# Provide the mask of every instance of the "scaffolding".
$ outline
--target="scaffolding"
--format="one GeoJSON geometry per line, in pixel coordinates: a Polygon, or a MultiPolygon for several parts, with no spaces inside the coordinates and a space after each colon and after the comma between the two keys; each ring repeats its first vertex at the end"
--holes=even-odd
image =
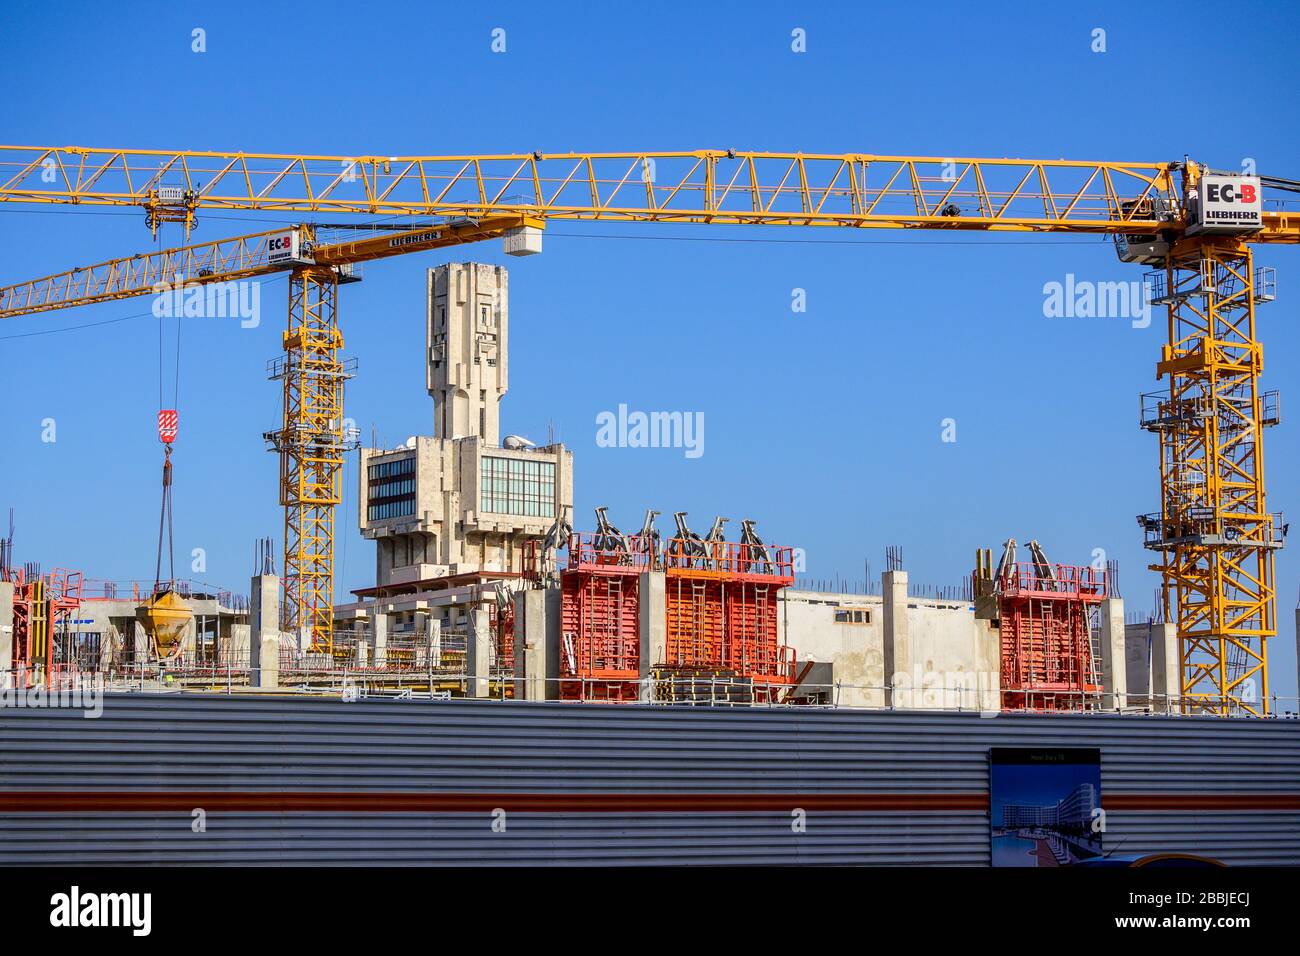
{"type": "Polygon", "coordinates": [[[655,555],[619,536],[574,532],[569,541],[569,565],[561,577],[560,697],[566,700],[637,701],[639,693],[641,645],[640,625],[641,605],[641,574],[653,566],[655,555]]]}
{"type": "Polygon", "coordinates": [[[707,683],[709,696],[729,702],[778,700],[795,682],[794,650],[781,642],[778,610],[781,590],[794,582],[793,548],[748,543],[675,538],[668,540],[664,554],[666,609],[665,660],[656,664],[656,699],[695,703],[701,684],[707,683]],[[719,689],[719,682],[731,684],[719,689]]]}
{"type": "Polygon", "coordinates": [[[1109,593],[1109,572],[1088,567],[1049,564],[1040,562],[1004,562],[994,582],[1000,625],[1000,681],[1003,710],[1083,710],[1096,707],[1103,689],[1098,672],[1098,653],[1094,643],[1097,609],[1109,593]]]}
{"type": "Polygon", "coordinates": [[[22,688],[38,686],[55,687],[76,680],[79,673],[98,668],[99,645],[78,630],[76,614],[82,603],[83,572],[59,568],[43,575],[38,564],[29,563],[21,568],[9,568],[4,571],[5,578],[14,585],[13,608],[13,669],[15,685],[22,688]]]}

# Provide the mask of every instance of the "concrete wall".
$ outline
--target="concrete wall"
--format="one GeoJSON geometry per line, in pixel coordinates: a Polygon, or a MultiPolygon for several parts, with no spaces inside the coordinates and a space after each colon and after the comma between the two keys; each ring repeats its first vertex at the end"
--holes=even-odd
{"type": "Polygon", "coordinates": [[[1152,684],[1151,663],[1151,646],[1155,637],[1153,630],[1161,625],[1143,623],[1125,625],[1125,670],[1129,701],[1133,707],[1148,707],[1151,703],[1152,684]]]}
{"type": "Polygon", "coordinates": [[[786,589],[780,604],[782,640],[794,648],[799,664],[810,661],[832,662],[838,690],[833,699],[846,706],[884,707],[892,703],[885,689],[895,672],[907,675],[891,706],[909,708],[997,709],[999,654],[997,631],[987,621],[977,620],[968,603],[907,597],[904,572],[898,572],[892,589],[884,589],[894,598],[887,606],[884,597],[786,589]],[[865,612],[867,619],[864,623],[837,622],[837,612],[865,612]]]}
{"type": "Polygon", "coordinates": [[[976,620],[971,604],[924,601],[915,598],[908,601],[906,612],[912,692],[909,699],[895,693],[894,707],[995,710],[999,708],[1000,655],[997,632],[988,621],[976,620]]]}
{"type": "Polygon", "coordinates": [[[808,661],[833,662],[835,681],[841,684],[837,700],[845,706],[884,706],[884,670],[882,604],[881,597],[791,590],[787,588],[779,605],[779,626],[783,642],[795,648],[798,667],[808,661]],[[836,623],[836,610],[865,611],[868,620],[863,624],[836,623]]]}
{"type": "Polygon", "coordinates": [[[1142,708],[1159,714],[1178,710],[1176,700],[1180,692],[1179,661],[1176,628],[1175,624],[1142,623],[1125,626],[1125,655],[1128,703],[1129,707],[1142,708]]]}

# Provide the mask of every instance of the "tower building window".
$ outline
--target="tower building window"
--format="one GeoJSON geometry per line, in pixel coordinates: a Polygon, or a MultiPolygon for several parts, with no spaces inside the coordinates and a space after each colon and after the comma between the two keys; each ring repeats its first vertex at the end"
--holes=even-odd
{"type": "Polygon", "coordinates": [[[369,464],[367,468],[367,520],[374,521],[413,515],[415,511],[416,485],[415,476],[415,457],[410,457],[369,464]]]}
{"type": "Polygon", "coordinates": [[[482,460],[481,483],[481,508],[484,512],[532,517],[553,517],[555,494],[555,462],[484,456],[482,460]]]}

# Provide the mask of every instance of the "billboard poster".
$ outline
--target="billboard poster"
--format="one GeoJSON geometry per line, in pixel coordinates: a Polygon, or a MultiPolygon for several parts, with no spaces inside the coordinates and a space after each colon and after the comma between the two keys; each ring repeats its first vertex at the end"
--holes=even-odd
{"type": "Polygon", "coordinates": [[[1100,750],[1093,748],[1047,749],[1015,748],[992,748],[990,755],[990,817],[992,866],[1041,867],[1065,866],[1102,854],[1100,750]]]}

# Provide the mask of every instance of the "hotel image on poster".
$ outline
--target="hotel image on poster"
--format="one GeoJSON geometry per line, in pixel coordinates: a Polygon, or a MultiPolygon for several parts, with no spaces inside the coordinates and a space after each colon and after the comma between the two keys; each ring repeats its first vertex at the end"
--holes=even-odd
{"type": "Polygon", "coordinates": [[[1096,749],[1054,749],[992,748],[990,758],[990,815],[992,862],[993,866],[1040,867],[1064,866],[1102,854],[1102,834],[1094,822],[1094,811],[1101,807],[1100,751],[1096,749]]]}

